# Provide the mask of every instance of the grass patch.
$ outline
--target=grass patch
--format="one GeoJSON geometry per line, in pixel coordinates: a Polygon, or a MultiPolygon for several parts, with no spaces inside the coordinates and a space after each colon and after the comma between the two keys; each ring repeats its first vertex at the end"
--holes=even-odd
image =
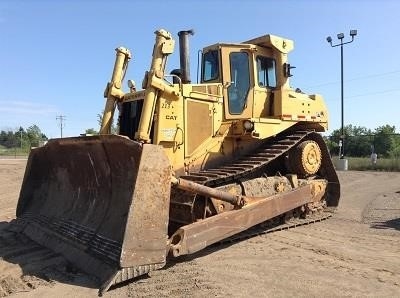
{"type": "Polygon", "coordinates": [[[15,157],[26,157],[29,155],[29,151],[27,149],[23,148],[24,149],[18,148],[6,148],[2,146],[0,148],[0,156],[15,157]]]}
{"type": "MultiPolygon", "coordinates": [[[[367,171],[373,171],[371,170],[377,171],[400,172],[400,159],[396,158],[378,158],[376,165],[373,165],[369,157],[361,158],[363,157],[345,157],[348,161],[348,170],[367,171]]],[[[338,157],[333,157],[334,165],[336,161],[337,161],[338,157]]]]}

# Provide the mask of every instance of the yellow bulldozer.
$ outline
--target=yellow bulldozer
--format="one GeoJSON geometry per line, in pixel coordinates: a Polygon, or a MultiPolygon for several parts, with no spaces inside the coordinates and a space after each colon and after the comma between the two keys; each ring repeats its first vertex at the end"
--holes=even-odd
{"type": "Polygon", "coordinates": [[[193,34],[191,30],[179,32],[180,68],[166,74],[167,57],[174,52],[175,42],[171,34],[164,30],[157,30],[150,68],[145,74],[141,88],[128,79],[129,92],[123,92],[122,85],[131,56],[130,50],[121,47],[116,49],[116,57],[112,77],[105,90],[106,103],[99,135],[52,139],[45,146],[32,150],[29,157],[17,207],[17,220],[21,231],[35,241],[60,253],[77,267],[99,279],[100,295],[111,286],[161,268],[166,264],[167,259],[194,253],[208,246],[260,225],[265,230],[315,221],[329,217],[337,206],[340,196],[340,185],[326,145],[320,133],[326,131],[328,124],[328,112],[322,97],[316,94],[308,95],[289,86],[292,66],[288,63],[288,53],[294,49],[293,41],[273,35],[265,35],[240,43],[219,43],[204,47],[198,67],[199,83],[193,84],[190,79],[189,36],[193,34]],[[115,110],[118,110],[118,135],[109,133],[115,110]]]}

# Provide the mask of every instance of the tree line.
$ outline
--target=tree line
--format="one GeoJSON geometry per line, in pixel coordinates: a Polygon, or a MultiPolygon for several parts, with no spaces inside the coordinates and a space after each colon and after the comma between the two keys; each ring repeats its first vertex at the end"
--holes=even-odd
{"type": "MultiPolygon", "coordinates": [[[[344,155],[354,157],[366,157],[371,155],[371,153],[377,153],[379,157],[394,158],[400,158],[400,134],[396,133],[396,129],[395,126],[388,125],[380,126],[373,130],[358,126],[348,125],[343,128],[344,142],[344,147],[343,149],[344,155]]],[[[338,129],[333,131],[330,136],[325,137],[328,147],[332,155],[339,155],[339,142],[342,130],[338,129]]]]}
{"type": "Polygon", "coordinates": [[[0,146],[10,149],[11,148],[27,148],[36,147],[40,145],[44,141],[48,140],[47,136],[41,132],[40,128],[36,125],[32,125],[25,129],[21,127],[18,129],[13,131],[9,130],[8,131],[2,130],[0,132],[0,146]]]}
{"type": "MultiPolygon", "coordinates": [[[[373,130],[358,126],[348,125],[343,128],[344,134],[344,146],[343,151],[346,156],[357,157],[369,157],[373,151],[382,157],[400,158],[400,134],[396,133],[395,126],[388,125],[380,126],[373,130]]],[[[47,136],[41,132],[40,128],[36,125],[32,125],[25,129],[22,127],[13,131],[8,131],[2,130],[0,133],[0,146],[7,148],[26,148],[37,147],[44,141],[48,140],[47,136]]],[[[328,136],[324,137],[332,156],[339,155],[339,142],[341,134],[341,129],[336,129],[328,136]]],[[[86,130],[86,134],[98,134],[96,130],[91,128],[86,130]]],[[[117,131],[116,125],[113,125],[113,134],[117,131]]],[[[101,123],[101,113],[98,118],[99,123],[101,123]]]]}

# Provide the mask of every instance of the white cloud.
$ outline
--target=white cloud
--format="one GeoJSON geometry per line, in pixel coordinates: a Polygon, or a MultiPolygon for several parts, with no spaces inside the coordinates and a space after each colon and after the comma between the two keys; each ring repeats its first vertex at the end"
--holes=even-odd
{"type": "Polygon", "coordinates": [[[0,101],[0,113],[11,113],[15,116],[22,115],[41,115],[43,116],[51,114],[58,113],[59,111],[56,106],[40,103],[25,101],[0,101]]]}

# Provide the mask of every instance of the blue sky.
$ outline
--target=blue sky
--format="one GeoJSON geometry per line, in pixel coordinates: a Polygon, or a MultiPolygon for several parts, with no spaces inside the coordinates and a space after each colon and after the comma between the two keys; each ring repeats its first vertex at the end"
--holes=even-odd
{"type": "MultiPolygon", "coordinates": [[[[218,42],[238,42],[269,33],[295,40],[295,48],[290,57],[290,63],[295,66],[291,84],[294,88],[298,87],[307,93],[319,93],[323,95],[330,111],[330,131],[340,128],[340,47],[331,48],[325,39],[330,34],[335,42],[337,33],[343,32],[348,40],[350,29],[358,29],[358,34],[354,42],[344,47],[344,67],[345,123],[373,129],[384,124],[395,125],[400,132],[400,62],[398,51],[400,47],[399,19],[400,0],[364,1],[358,0],[314,1],[310,0],[276,1],[248,0],[218,1],[144,1],[73,1],[38,1],[0,0],[0,129],[15,129],[37,124],[48,137],[59,137],[60,131],[55,116],[65,115],[66,119],[63,136],[75,136],[90,128],[98,129],[97,116],[104,107],[103,91],[111,75],[114,59],[114,49],[119,46],[129,47],[133,55],[126,78],[133,79],[140,85],[144,73],[149,67],[154,39],[154,31],[162,27],[175,35],[179,30],[194,29],[195,33],[190,43],[192,79],[196,78],[197,51],[204,46],[218,42]]],[[[179,60],[177,50],[169,60],[168,71],[178,67],[179,60]]]]}

